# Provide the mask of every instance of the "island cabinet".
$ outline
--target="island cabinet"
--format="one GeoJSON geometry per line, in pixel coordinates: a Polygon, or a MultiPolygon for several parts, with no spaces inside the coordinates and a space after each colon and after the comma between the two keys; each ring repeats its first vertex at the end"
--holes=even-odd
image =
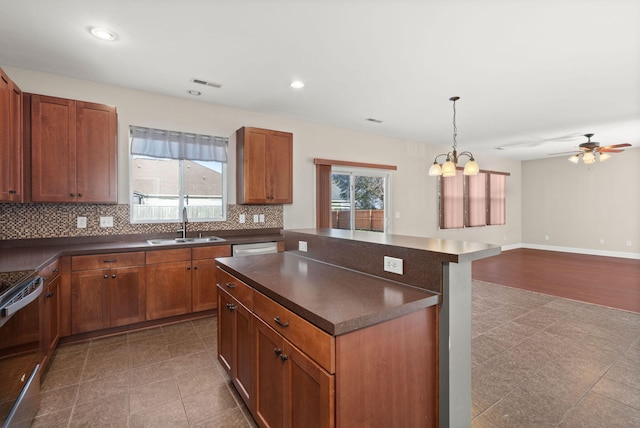
{"type": "Polygon", "coordinates": [[[57,260],[38,272],[39,276],[43,278],[43,292],[41,295],[41,326],[40,330],[41,336],[41,367],[44,369],[47,365],[56,346],[60,338],[60,277],[59,260],[57,260]]]}
{"type": "Polygon", "coordinates": [[[253,408],[253,385],[252,381],[253,375],[253,290],[245,284],[237,280],[220,269],[217,273],[218,286],[218,359],[227,372],[241,397],[249,409],[253,408]]]}
{"type": "Polygon", "coordinates": [[[236,130],[237,166],[237,203],[242,204],[288,204],[292,203],[293,154],[292,150],[293,134],[285,132],[256,128],[244,127],[236,130]]]}
{"type": "Polygon", "coordinates": [[[31,201],[36,202],[62,202],[117,203],[117,117],[115,107],[92,103],[33,94],[28,94],[24,100],[30,104],[29,114],[27,118],[31,152],[31,201]]]}
{"type": "Polygon", "coordinates": [[[221,246],[199,247],[192,248],[192,311],[196,312],[213,309],[217,309],[216,273],[215,258],[220,257],[231,256],[231,245],[219,245],[221,246]]]}
{"type": "Polygon", "coordinates": [[[75,334],[131,324],[145,320],[145,252],[129,252],[123,253],[106,254],[71,257],[71,294],[70,298],[71,312],[71,334],[75,334]]]}
{"type": "Polygon", "coordinates": [[[22,120],[22,93],[19,87],[0,68],[0,201],[13,202],[21,202],[23,197],[23,179],[22,120]]]}
{"type": "Polygon", "coordinates": [[[438,340],[437,332],[438,318],[437,295],[288,254],[254,256],[251,261],[240,261],[235,258],[218,259],[219,318],[218,323],[218,339],[219,359],[260,427],[429,427],[438,426],[437,370],[438,340]],[[239,385],[238,378],[250,366],[252,371],[239,385]],[[239,297],[241,293],[252,296],[250,301],[239,297]],[[292,307],[287,307],[278,300],[289,301],[292,307]],[[243,324],[238,322],[242,313],[243,324]],[[357,294],[361,290],[368,295],[357,294]]]}

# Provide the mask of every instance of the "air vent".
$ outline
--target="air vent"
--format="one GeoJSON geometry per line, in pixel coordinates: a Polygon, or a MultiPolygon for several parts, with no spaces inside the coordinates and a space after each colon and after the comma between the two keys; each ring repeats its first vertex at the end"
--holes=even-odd
{"type": "Polygon", "coordinates": [[[368,118],[365,120],[375,123],[382,123],[383,121],[378,119],[372,118],[368,118]]]}
{"type": "Polygon", "coordinates": [[[193,78],[192,81],[194,83],[206,86],[217,88],[221,88],[222,86],[223,85],[218,83],[212,82],[210,82],[200,79],[193,78]]]}

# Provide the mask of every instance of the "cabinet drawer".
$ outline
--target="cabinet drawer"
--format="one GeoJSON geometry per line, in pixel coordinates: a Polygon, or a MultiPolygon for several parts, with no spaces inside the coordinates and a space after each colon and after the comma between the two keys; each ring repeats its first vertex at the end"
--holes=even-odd
{"type": "Polygon", "coordinates": [[[71,259],[71,267],[72,271],[78,271],[107,268],[118,267],[135,266],[144,265],[145,261],[145,256],[144,252],[125,252],[121,253],[117,253],[93,255],[81,256],[73,256],[71,259]]]}
{"type": "Polygon", "coordinates": [[[44,278],[44,280],[46,280],[50,281],[56,278],[60,274],[59,270],[59,260],[56,260],[44,268],[40,270],[39,275],[40,276],[44,278]]]}
{"type": "Polygon", "coordinates": [[[231,256],[231,245],[219,245],[221,246],[201,247],[196,247],[192,248],[192,260],[204,259],[208,259],[220,257],[226,257],[231,256]]]}
{"type": "Polygon", "coordinates": [[[218,268],[217,273],[217,280],[218,286],[232,296],[248,309],[253,312],[253,295],[256,294],[253,289],[241,281],[224,271],[218,268]]]}
{"type": "Polygon", "coordinates": [[[146,264],[151,264],[172,262],[185,261],[191,261],[191,248],[181,248],[179,249],[156,250],[146,251],[146,264]]]}
{"type": "Polygon", "coordinates": [[[254,292],[254,313],[262,319],[266,323],[315,361],[331,374],[335,374],[335,341],[333,337],[274,301],[258,292],[254,292]]]}

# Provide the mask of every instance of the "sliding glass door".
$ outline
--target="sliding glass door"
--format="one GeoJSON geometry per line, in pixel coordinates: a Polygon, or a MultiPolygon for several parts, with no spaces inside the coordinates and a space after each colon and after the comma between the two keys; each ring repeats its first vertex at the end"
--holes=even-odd
{"type": "Polygon", "coordinates": [[[385,172],[375,173],[368,171],[364,172],[351,170],[344,170],[333,167],[332,174],[331,226],[337,229],[360,230],[385,232],[387,223],[389,174],[385,172]]]}

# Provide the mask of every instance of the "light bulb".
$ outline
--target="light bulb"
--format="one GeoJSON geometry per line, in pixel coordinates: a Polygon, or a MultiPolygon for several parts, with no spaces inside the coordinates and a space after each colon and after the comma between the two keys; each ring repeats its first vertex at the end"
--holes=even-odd
{"type": "Polygon", "coordinates": [[[469,176],[477,175],[479,172],[479,167],[478,165],[472,157],[466,164],[464,168],[463,174],[469,176]]]}
{"type": "Polygon", "coordinates": [[[592,152],[588,152],[583,155],[583,160],[584,164],[591,164],[595,163],[596,160],[594,155],[592,152]]]}
{"type": "Polygon", "coordinates": [[[599,158],[600,162],[603,162],[611,158],[611,157],[612,156],[607,153],[600,153],[599,158]]]}
{"type": "Polygon", "coordinates": [[[456,166],[449,158],[444,164],[442,167],[442,173],[443,177],[448,177],[457,175],[456,174],[456,166]]]}
{"type": "Polygon", "coordinates": [[[442,169],[440,165],[436,162],[435,161],[431,167],[430,166],[429,172],[429,176],[438,176],[442,175],[442,169]]]}
{"type": "Polygon", "coordinates": [[[571,162],[575,164],[579,164],[580,154],[577,154],[567,159],[571,162]]]}

